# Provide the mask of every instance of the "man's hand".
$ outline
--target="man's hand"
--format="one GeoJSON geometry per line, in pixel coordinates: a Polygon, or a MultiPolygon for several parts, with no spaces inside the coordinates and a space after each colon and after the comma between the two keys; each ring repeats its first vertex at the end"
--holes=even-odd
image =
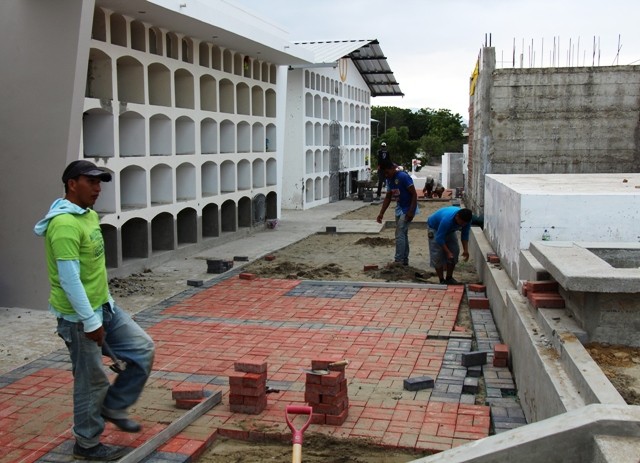
{"type": "Polygon", "coordinates": [[[85,336],[95,342],[101,347],[103,343],[105,333],[104,330],[103,326],[100,326],[99,328],[91,332],[87,332],[86,331],[85,336]]]}
{"type": "Polygon", "coordinates": [[[468,261],[469,257],[469,253],[468,251],[464,251],[462,254],[462,256],[464,260],[464,261],[468,261]]]}
{"type": "Polygon", "coordinates": [[[408,222],[410,222],[412,221],[414,217],[414,213],[407,213],[405,216],[405,220],[408,222]]]}
{"type": "Polygon", "coordinates": [[[381,224],[383,219],[383,215],[381,214],[379,214],[376,219],[377,223],[380,223],[381,224]]]}

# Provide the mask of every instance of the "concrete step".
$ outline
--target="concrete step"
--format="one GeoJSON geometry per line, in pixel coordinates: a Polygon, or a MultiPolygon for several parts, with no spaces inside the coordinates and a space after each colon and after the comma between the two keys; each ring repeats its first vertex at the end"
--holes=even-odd
{"type": "Polygon", "coordinates": [[[604,435],[596,435],[594,438],[594,453],[592,463],[638,463],[640,456],[640,438],[636,437],[628,437],[604,435]]]}

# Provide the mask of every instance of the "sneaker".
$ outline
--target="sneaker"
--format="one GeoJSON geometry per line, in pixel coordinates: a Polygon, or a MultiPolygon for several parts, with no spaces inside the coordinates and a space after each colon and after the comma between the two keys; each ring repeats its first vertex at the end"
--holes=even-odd
{"type": "Polygon", "coordinates": [[[119,459],[128,452],[128,447],[123,447],[109,446],[100,443],[93,447],[89,448],[84,448],[75,443],[73,450],[73,458],[77,459],[95,461],[111,461],[119,459]]]}
{"type": "Polygon", "coordinates": [[[450,285],[457,285],[462,284],[453,278],[448,278],[445,280],[445,284],[450,285]]]}
{"type": "Polygon", "coordinates": [[[141,429],[141,425],[135,421],[127,418],[118,419],[109,417],[108,416],[102,415],[105,421],[108,421],[112,423],[121,430],[125,432],[134,433],[138,433],[141,429]]]}
{"type": "Polygon", "coordinates": [[[440,279],[439,282],[441,284],[446,284],[446,280],[444,279],[440,279]]]}

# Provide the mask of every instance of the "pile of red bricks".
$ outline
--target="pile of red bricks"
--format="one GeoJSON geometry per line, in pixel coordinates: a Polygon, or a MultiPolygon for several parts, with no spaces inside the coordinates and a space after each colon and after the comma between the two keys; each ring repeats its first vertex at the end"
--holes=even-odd
{"type": "Polygon", "coordinates": [[[313,408],[312,423],[317,424],[337,425],[342,425],[348,416],[349,403],[347,389],[347,380],[345,376],[345,371],[346,365],[335,366],[330,365],[336,361],[330,360],[312,360],[311,370],[329,370],[328,374],[324,375],[308,373],[306,375],[305,390],[305,401],[313,408]]]}
{"type": "Polygon", "coordinates": [[[522,293],[530,302],[534,308],[565,308],[565,302],[558,290],[558,283],[555,281],[549,280],[547,281],[526,281],[522,287],[522,293]]]}
{"type": "Polygon", "coordinates": [[[230,394],[229,396],[230,410],[234,412],[249,414],[259,414],[266,408],[267,402],[266,388],[267,372],[267,363],[234,362],[234,369],[238,374],[229,375],[230,394]]]}

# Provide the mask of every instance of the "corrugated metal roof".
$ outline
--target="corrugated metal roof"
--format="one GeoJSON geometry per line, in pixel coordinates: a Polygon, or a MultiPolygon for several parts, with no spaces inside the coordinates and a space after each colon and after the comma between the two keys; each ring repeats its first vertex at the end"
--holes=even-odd
{"type": "Polygon", "coordinates": [[[346,57],[351,59],[371,91],[372,96],[404,96],[382,51],[378,41],[374,39],[364,40],[322,41],[306,42],[295,42],[295,44],[314,52],[316,63],[330,63],[346,57]]]}

